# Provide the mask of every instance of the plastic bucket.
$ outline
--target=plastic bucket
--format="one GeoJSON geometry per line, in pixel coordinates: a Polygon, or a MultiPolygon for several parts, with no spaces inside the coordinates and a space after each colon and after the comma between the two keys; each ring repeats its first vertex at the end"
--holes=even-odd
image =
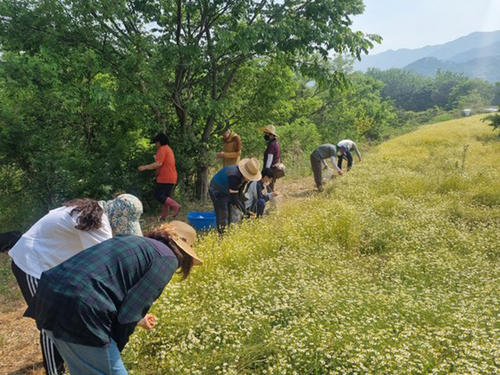
{"type": "Polygon", "coordinates": [[[187,216],[188,218],[188,222],[195,230],[200,231],[205,231],[216,228],[216,217],[215,212],[189,212],[187,216]]]}

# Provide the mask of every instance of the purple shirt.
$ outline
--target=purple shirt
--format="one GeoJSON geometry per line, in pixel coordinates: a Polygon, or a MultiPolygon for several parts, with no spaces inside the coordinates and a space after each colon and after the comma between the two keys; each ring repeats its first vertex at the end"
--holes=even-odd
{"type": "Polygon", "coordinates": [[[281,152],[280,146],[277,140],[275,139],[269,142],[264,154],[264,168],[266,165],[266,163],[268,159],[268,155],[271,154],[273,155],[273,160],[271,164],[271,166],[273,166],[278,163],[280,162],[280,158],[281,152]]]}

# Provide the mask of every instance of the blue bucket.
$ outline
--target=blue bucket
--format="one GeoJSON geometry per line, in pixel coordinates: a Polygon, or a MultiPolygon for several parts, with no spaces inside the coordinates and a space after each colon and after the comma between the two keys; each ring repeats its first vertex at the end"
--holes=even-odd
{"type": "Polygon", "coordinates": [[[187,216],[188,218],[188,223],[194,228],[198,231],[205,231],[216,228],[216,217],[215,212],[189,212],[187,216]]]}

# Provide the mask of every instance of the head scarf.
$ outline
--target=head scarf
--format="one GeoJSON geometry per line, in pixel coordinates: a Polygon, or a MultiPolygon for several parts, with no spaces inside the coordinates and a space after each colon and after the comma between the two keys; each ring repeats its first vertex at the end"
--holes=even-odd
{"type": "Polygon", "coordinates": [[[108,201],[99,201],[109,219],[111,227],[115,236],[118,235],[132,235],[143,236],[140,225],[139,220],[143,212],[143,207],[141,201],[136,197],[130,194],[123,194],[112,200],[108,201]]]}

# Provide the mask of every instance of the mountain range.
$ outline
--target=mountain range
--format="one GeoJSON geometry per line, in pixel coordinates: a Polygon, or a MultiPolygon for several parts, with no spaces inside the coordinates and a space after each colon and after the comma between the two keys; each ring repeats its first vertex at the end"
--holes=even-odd
{"type": "Polygon", "coordinates": [[[411,70],[426,76],[433,76],[438,69],[461,73],[472,78],[481,78],[490,82],[500,81],[500,30],[492,32],[476,32],[441,45],[429,46],[417,49],[408,49],[390,50],[379,54],[364,56],[360,62],[355,63],[354,69],[364,71],[370,68],[377,68],[383,70],[394,68],[401,68],[411,70]]]}

